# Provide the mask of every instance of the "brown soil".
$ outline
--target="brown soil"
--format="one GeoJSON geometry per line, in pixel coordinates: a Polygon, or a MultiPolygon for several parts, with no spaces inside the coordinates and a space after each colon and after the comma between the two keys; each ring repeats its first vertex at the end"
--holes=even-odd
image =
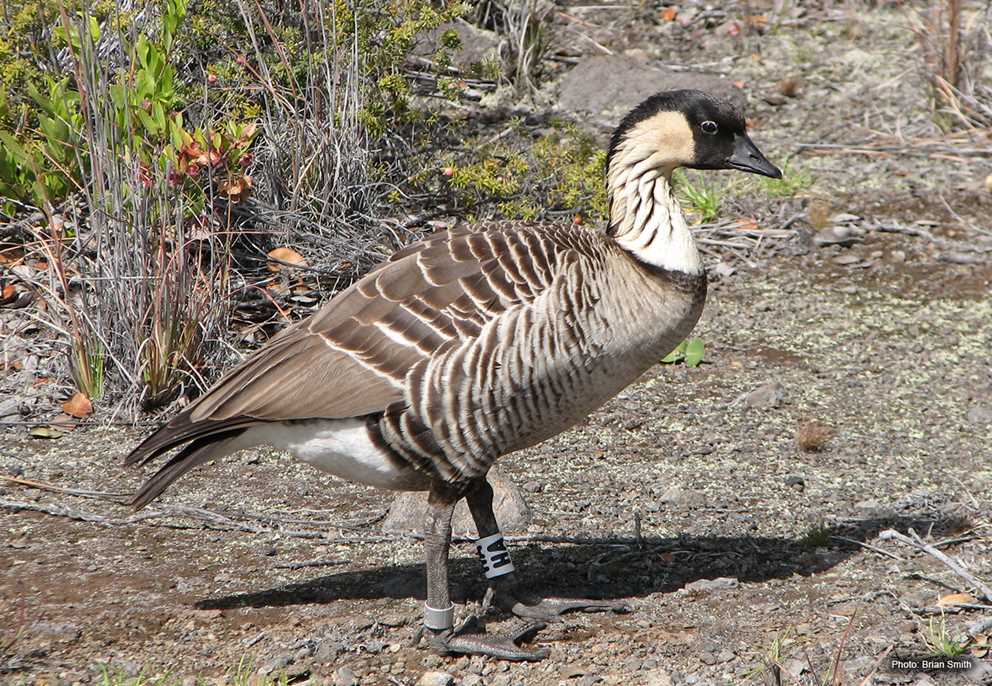
{"type": "MultiPolygon", "coordinates": [[[[926,655],[942,621],[953,637],[989,614],[992,598],[932,616],[938,597],[961,590],[978,593],[931,557],[877,537],[884,528],[915,529],[984,580],[992,579],[992,350],[989,252],[976,264],[951,264],[927,238],[877,231],[876,223],[933,220],[926,228],[941,239],[979,247],[988,238],[990,197],[980,191],[989,160],[799,153],[796,142],[862,140],[872,129],[935,136],[923,88],[916,80],[902,8],[817,11],[819,17],[732,42],[723,23],[690,36],[632,9],[579,10],[590,38],[616,50],[643,50],[662,62],[712,63],[747,82],[757,137],[773,160],[788,156],[816,176],[815,186],[782,206],[805,213],[811,197],[862,219],[863,239],[853,246],[816,248],[810,239],[782,250],[763,250],[714,286],[697,333],[707,344],[706,363],[698,369],[659,365],[577,429],[500,463],[515,483],[525,484],[534,522],[511,550],[526,583],[547,595],[591,595],[630,601],[631,615],[577,615],[538,634],[537,642],[551,648],[551,658],[535,665],[437,656],[412,646],[424,590],[421,544],[378,530],[390,496],[333,479],[268,452],[249,453],[188,475],[161,500],[172,509],[139,522],[110,497],[84,497],[0,481],[0,683],[95,683],[107,662],[112,673],[229,678],[239,668],[328,684],[345,667],[363,684],[413,684],[428,670],[447,672],[466,684],[697,684],[819,684],[838,659],[840,683],[923,683],[992,682],[992,671],[923,676],[876,669],[885,655],[926,655]],[[819,452],[801,452],[796,431],[810,420],[830,426],[835,434],[819,452]],[[782,77],[802,77],[801,95],[774,106],[762,100],[782,77]],[[769,407],[748,394],[769,381],[781,384],[785,398],[769,407]],[[183,517],[178,506],[202,509],[183,517]]],[[[122,469],[122,459],[144,431],[103,427],[44,442],[10,430],[0,453],[0,472],[76,490],[130,493],[143,475],[122,469]]],[[[453,549],[452,576],[461,613],[477,609],[485,587],[469,544],[453,549]]],[[[731,213],[773,201],[757,195],[728,200],[731,213]]],[[[489,630],[511,627],[514,621],[495,617],[489,630]]],[[[968,649],[982,654],[979,638],[968,649]]]]}

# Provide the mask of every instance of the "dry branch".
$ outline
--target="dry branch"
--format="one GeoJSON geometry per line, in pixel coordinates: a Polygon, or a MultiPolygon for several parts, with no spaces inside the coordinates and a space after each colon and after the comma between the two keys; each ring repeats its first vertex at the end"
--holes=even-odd
{"type": "Polygon", "coordinates": [[[957,575],[975,588],[979,589],[987,601],[992,602],[992,588],[966,571],[960,563],[931,545],[923,542],[913,529],[909,529],[910,537],[891,529],[886,529],[879,534],[880,540],[895,540],[916,548],[930,555],[941,562],[957,575]]]}

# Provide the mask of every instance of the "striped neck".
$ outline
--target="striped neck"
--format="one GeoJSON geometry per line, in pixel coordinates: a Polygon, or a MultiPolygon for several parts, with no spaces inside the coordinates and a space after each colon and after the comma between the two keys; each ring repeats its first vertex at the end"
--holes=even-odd
{"type": "Polygon", "coordinates": [[[662,269],[696,275],[703,271],[699,254],[671,185],[672,167],[662,163],[658,155],[637,155],[637,148],[619,148],[610,163],[608,178],[610,197],[610,221],[607,231],[619,245],[640,261],[662,269]]]}

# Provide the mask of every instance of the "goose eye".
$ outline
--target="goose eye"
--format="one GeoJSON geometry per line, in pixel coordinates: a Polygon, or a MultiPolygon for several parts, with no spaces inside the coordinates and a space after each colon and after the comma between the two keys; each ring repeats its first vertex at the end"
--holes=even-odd
{"type": "Polygon", "coordinates": [[[718,125],[713,121],[708,120],[701,123],[700,127],[703,132],[709,135],[713,135],[717,133],[718,125]]]}

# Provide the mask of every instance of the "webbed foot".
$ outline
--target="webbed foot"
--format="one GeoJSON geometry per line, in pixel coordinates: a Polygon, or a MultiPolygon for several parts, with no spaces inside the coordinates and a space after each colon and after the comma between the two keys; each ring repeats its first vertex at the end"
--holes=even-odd
{"type": "Polygon", "coordinates": [[[623,602],[591,599],[533,598],[510,589],[491,588],[487,592],[483,602],[484,609],[495,606],[518,617],[545,622],[560,622],[563,614],[570,612],[609,612],[621,614],[631,612],[630,606],[623,602]]]}
{"type": "Polygon", "coordinates": [[[544,648],[528,648],[518,645],[533,638],[545,625],[540,622],[527,622],[508,634],[487,634],[477,618],[473,615],[455,629],[444,631],[425,630],[429,643],[434,650],[442,654],[481,655],[512,661],[538,661],[547,657],[550,652],[544,648]]]}

